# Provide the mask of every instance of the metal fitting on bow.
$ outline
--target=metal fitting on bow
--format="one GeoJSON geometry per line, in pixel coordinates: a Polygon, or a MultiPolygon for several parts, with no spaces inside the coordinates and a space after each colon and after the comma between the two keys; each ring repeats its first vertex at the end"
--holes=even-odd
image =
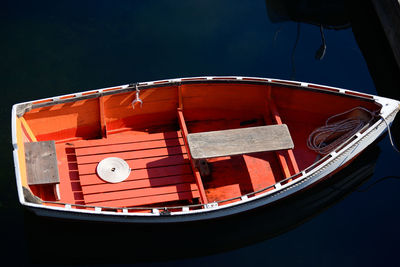
{"type": "Polygon", "coordinates": [[[136,82],[135,86],[136,90],[136,97],[134,101],[133,99],[132,105],[133,109],[135,108],[135,104],[138,102],[140,103],[140,107],[142,107],[143,103],[143,102],[140,98],[139,93],[140,95],[140,88],[139,90],[138,85],[136,82]]]}

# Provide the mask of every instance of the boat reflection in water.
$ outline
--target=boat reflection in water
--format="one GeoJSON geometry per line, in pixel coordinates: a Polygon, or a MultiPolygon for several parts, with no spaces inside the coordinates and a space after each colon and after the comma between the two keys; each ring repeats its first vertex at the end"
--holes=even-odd
{"type": "Polygon", "coordinates": [[[324,28],[333,29],[342,29],[350,27],[350,21],[346,4],[346,1],[342,0],[266,0],[266,3],[268,16],[273,23],[289,21],[301,22],[320,26],[321,24],[324,28]]]}
{"type": "Polygon", "coordinates": [[[26,210],[25,227],[30,261],[38,263],[93,263],[154,261],[170,259],[179,259],[206,255],[238,248],[275,237],[299,226],[338,202],[354,191],[370,178],[374,171],[375,164],[380,152],[379,146],[372,145],[348,166],[338,173],[309,189],[299,193],[272,205],[240,215],[232,216],[222,219],[201,222],[166,224],[161,225],[145,224],[118,224],[60,220],[36,216],[26,210]]]}
{"type": "MultiPolygon", "coordinates": [[[[293,55],[300,35],[300,23],[305,23],[315,25],[320,28],[321,40],[321,44],[315,54],[315,58],[318,60],[322,60],[325,55],[327,47],[324,33],[324,29],[333,29],[337,30],[349,28],[351,26],[347,6],[345,0],[270,0],[266,0],[267,12],[269,18],[272,23],[276,23],[288,21],[298,22],[297,31],[296,43],[292,53],[293,55]]],[[[291,77],[294,78],[294,70],[291,77]]]]}

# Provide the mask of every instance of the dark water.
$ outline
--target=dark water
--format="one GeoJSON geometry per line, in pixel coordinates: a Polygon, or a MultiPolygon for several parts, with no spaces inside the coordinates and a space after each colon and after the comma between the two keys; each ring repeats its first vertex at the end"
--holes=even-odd
{"type": "MultiPolygon", "coordinates": [[[[0,251],[3,261],[15,261],[15,265],[38,263],[50,264],[133,263],[142,266],[262,265],[285,266],[398,266],[398,249],[400,237],[400,218],[398,206],[400,202],[399,155],[392,149],[387,137],[383,139],[342,175],[313,190],[313,197],[301,196],[282,205],[226,220],[189,225],[151,226],[119,225],[67,222],[38,218],[27,212],[18,205],[12,158],[10,114],[12,104],[30,100],[139,81],[148,81],[169,78],[210,75],[234,75],[278,78],[325,84],[399,99],[399,73],[376,17],[368,4],[363,1],[327,1],[325,6],[310,3],[297,6],[298,1],[279,1],[291,7],[282,20],[282,6],[277,7],[275,1],[11,1],[3,1],[0,8],[0,41],[1,117],[3,127],[0,132],[1,148],[0,210],[1,226],[0,231],[3,247],[0,251]],[[322,60],[315,60],[315,54],[321,44],[320,28],[311,23],[335,25],[341,30],[325,29],[326,53],[322,60]],[[381,180],[388,175],[396,177],[381,180]],[[296,14],[301,10],[305,15],[296,14]],[[289,19],[306,22],[299,23],[289,19]]],[[[397,120],[393,130],[397,142],[400,134],[397,120]]]]}

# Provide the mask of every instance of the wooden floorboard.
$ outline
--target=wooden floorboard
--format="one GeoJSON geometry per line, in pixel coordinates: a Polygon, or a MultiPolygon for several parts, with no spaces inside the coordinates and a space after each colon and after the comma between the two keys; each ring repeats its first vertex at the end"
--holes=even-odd
{"type": "Polygon", "coordinates": [[[89,203],[105,201],[111,201],[117,199],[122,199],[142,197],[146,197],[150,196],[166,194],[183,192],[197,190],[197,186],[194,184],[187,183],[183,184],[173,185],[167,186],[157,187],[134,189],[119,191],[107,192],[92,194],[85,194],[84,190],[84,198],[86,203],[89,203]]]}
{"type": "Polygon", "coordinates": [[[93,205],[113,207],[125,207],[136,206],[151,205],[157,203],[164,203],[159,205],[161,206],[168,201],[184,200],[188,200],[199,197],[199,193],[196,189],[191,191],[167,194],[151,196],[135,198],[124,199],[120,199],[109,201],[104,201],[94,202],[90,204],[93,205]]]}
{"type": "MultiPolygon", "coordinates": [[[[188,159],[187,154],[182,154],[180,155],[166,156],[154,157],[139,159],[126,160],[126,161],[132,170],[151,168],[178,165],[187,164],[189,163],[188,159]]],[[[79,173],[82,175],[91,174],[95,174],[98,163],[92,163],[88,164],[81,164],[79,167],[79,173]]]]}
{"type": "Polygon", "coordinates": [[[184,146],[178,146],[180,147],[159,148],[155,149],[141,150],[137,151],[119,152],[106,154],[102,154],[83,156],[78,157],[78,164],[97,163],[103,159],[109,157],[117,157],[125,159],[123,160],[136,159],[158,156],[179,155],[187,152],[184,146]]]}
{"type": "Polygon", "coordinates": [[[128,206],[147,205],[163,202],[185,200],[199,197],[198,188],[195,181],[182,137],[179,132],[164,133],[112,138],[106,139],[84,141],[75,143],[75,151],[83,197],[86,204],[105,206],[128,206]],[[109,183],[101,179],[96,172],[97,165],[103,158],[118,157],[126,161],[131,169],[131,173],[125,181],[118,183],[109,183]]]}
{"type": "Polygon", "coordinates": [[[107,192],[124,190],[144,188],[157,187],[180,184],[183,183],[191,183],[196,181],[191,173],[186,175],[179,175],[157,178],[149,179],[145,179],[130,181],[125,181],[120,183],[108,184],[110,183],[104,184],[100,184],[83,186],[82,189],[85,194],[89,194],[107,192]]]}
{"type": "Polygon", "coordinates": [[[77,164],[75,155],[74,150],[64,143],[65,144],[56,144],[56,149],[60,178],[59,191],[60,189],[60,202],[65,203],[84,204],[82,191],[79,180],[79,176],[77,164]]]}
{"type": "MultiPolygon", "coordinates": [[[[125,181],[130,181],[144,179],[150,179],[158,177],[164,177],[178,175],[191,174],[192,172],[191,167],[187,164],[182,165],[172,166],[147,169],[134,170],[125,181]]],[[[109,183],[99,178],[97,174],[91,174],[87,175],[80,175],[81,186],[89,185],[98,184],[104,184],[109,183]]],[[[79,169],[79,164],[78,167],[79,169]]]]}
{"type": "Polygon", "coordinates": [[[129,143],[136,142],[143,142],[161,140],[175,139],[176,138],[182,137],[180,131],[172,132],[161,133],[145,134],[137,135],[126,137],[112,137],[105,139],[86,140],[82,141],[78,141],[74,142],[74,148],[80,148],[98,146],[105,146],[109,145],[129,143]]]}
{"type": "Polygon", "coordinates": [[[86,147],[82,148],[76,148],[76,156],[93,155],[100,154],[113,153],[131,151],[145,150],[149,149],[162,148],[170,147],[183,146],[184,144],[182,138],[175,138],[177,139],[161,140],[152,141],[144,142],[140,142],[117,144],[110,145],[104,146],[86,147]]]}

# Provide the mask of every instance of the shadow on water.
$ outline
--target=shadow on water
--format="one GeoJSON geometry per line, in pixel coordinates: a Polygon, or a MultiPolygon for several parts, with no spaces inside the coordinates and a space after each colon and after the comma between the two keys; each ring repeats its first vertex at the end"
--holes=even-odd
{"type": "MultiPolygon", "coordinates": [[[[395,99],[400,100],[400,69],[396,62],[391,48],[388,42],[378,17],[373,9],[371,1],[352,0],[351,5],[354,15],[351,19],[352,29],[356,40],[367,64],[371,76],[374,82],[378,95],[395,99]]],[[[397,147],[400,147],[400,116],[397,116],[392,125],[391,128],[393,140],[397,147]]]]}
{"type": "Polygon", "coordinates": [[[139,262],[145,262],[187,258],[207,255],[239,248],[275,237],[297,227],[338,202],[351,193],[370,178],[374,171],[375,163],[380,153],[379,147],[375,145],[369,148],[352,163],[342,171],[310,189],[295,196],[286,199],[277,204],[243,214],[219,220],[191,223],[154,225],[99,223],[62,220],[38,217],[27,211],[25,215],[25,230],[30,261],[35,263],[62,264],[80,263],[139,262]]]}

